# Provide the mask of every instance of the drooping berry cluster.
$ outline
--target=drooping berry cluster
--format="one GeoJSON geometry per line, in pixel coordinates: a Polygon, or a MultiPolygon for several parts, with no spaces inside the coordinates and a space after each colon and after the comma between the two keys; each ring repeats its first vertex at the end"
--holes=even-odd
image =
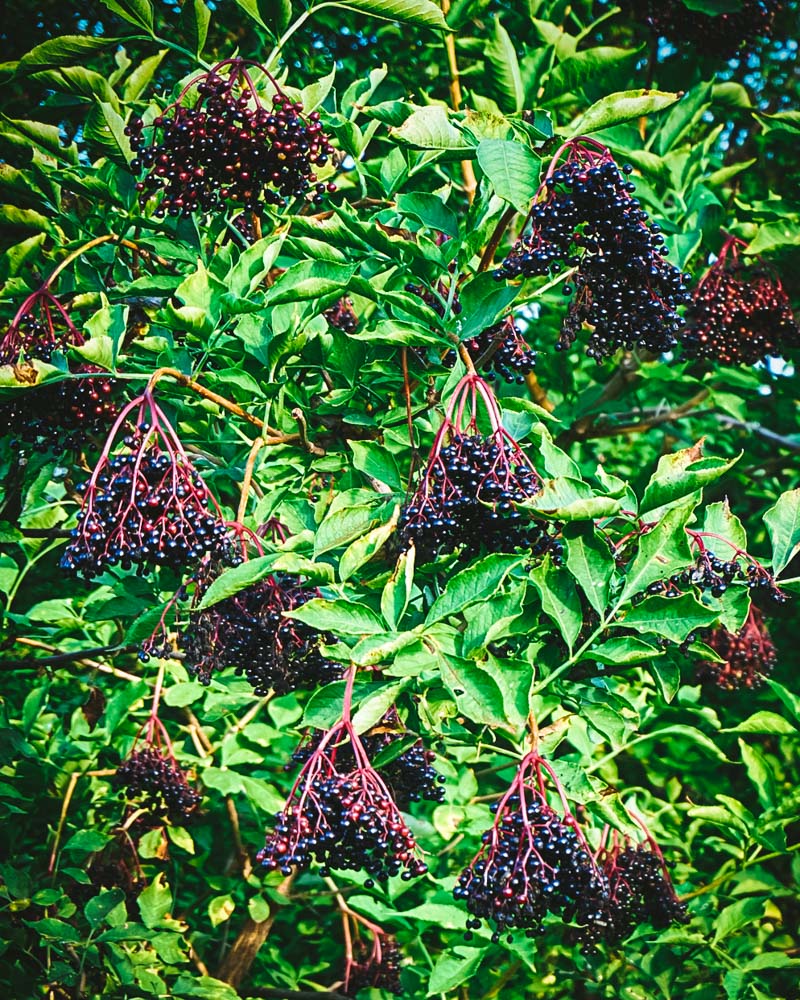
{"type": "MultiPolygon", "coordinates": [[[[40,451],[63,452],[79,448],[93,435],[104,432],[118,411],[112,399],[115,381],[95,365],[69,362],[70,373],[81,377],[36,384],[36,371],[22,367],[16,369],[17,380],[22,384],[30,382],[30,388],[17,391],[14,397],[0,402],[0,423],[3,435],[40,451]]],[[[54,352],[85,344],[84,338],[73,322],[66,307],[44,286],[25,300],[0,342],[0,364],[26,365],[33,361],[52,363],[54,352]]]]}
{"type": "Polygon", "coordinates": [[[137,155],[131,167],[146,173],[137,186],[142,207],[153,195],[160,194],[156,216],[186,216],[195,211],[208,212],[223,209],[228,202],[246,210],[256,210],[263,204],[283,205],[288,198],[303,197],[315,184],[313,199],[317,203],[332,186],[317,182],[313,168],[326,165],[333,149],[321,126],[318,111],[304,116],[302,105],[283,94],[267,71],[256,63],[239,58],[226,60],[193,80],[183,90],[176,101],[147,127],[141,119],[133,119],[125,130],[137,155]],[[271,106],[265,106],[254,79],[266,78],[277,92],[272,98],[271,106]],[[197,95],[193,103],[184,106],[182,102],[191,90],[197,95]],[[149,143],[144,136],[145,128],[153,128],[149,143]]]}
{"type": "Polygon", "coordinates": [[[785,355],[788,350],[800,347],[800,327],[794,317],[788,297],[779,280],[770,275],[758,262],[748,266],[738,259],[738,247],[747,245],[742,241],[732,237],[726,241],[717,260],[696,288],[691,304],[686,314],[686,326],[681,335],[682,348],[686,356],[713,360],[719,363],[752,365],[767,358],[785,355]]]}
{"type": "Polygon", "coordinates": [[[334,870],[360,870],[368,874],[367,887],[401,873],[404,880],[424,874],[428,867],[419,859],[415,840],[383,780],[371,765],[364,747],[349,721],[343,720],[327,731],[302,768],[283,809],[276,817],[276,824],[258,858],[267,871],[279,870],[287,876],[294,869],[305,869],[313,860],[321,865],[322,875],[334,870]],[[339,764],[334,750],[347,744],[352,764],[339,764]]]}
{"type": "Polygon", "coordinates": [[[553,913],[584,928],[601,920],[607,888],[578,824],[563,799],[563,816],[550,806],[545,795],[545,774],[555,780],[551,767],[535,753],[530,753],[523,760],[512,784],[501,800],[492,807],[496,817],[492,828],[484,834],[482,849],[459,877],[454,892],[455,899],[464,901],[471,916],[467,921],[468,930],[480,928],[483,919],[494,925],[493,941],[498,942],[505,933],[513,941],[513,931],[524,931],[527,937],[537,936],[546,914],[553,913]]]}
{"type": "Polygon", "coordinates": [[[517,506],[541,491],[541,479],[513,437],[503,428],[498,407],[485,382],[475,375],[466,375],[457,386],[431,450],[426,468],[412,498],[402,509],[398,526],[400,543],[404,548],[414,543],[419,560],[429,560],[437,554],[461,549],[469,555],[482,550],[492,552],[512,552],[518,549],[532,550],[543,537],[542,525],[517,506]],[[476,416],[477,397],[484,401],[492,431],[487,437],[479,431],[476,416]],[[471,414],[465,419],[467,404],[471,414]]]}
{"type": "Polygon", "coordinates": [[[695,588],[716,598],[722,597],[732,583],[739,582],[747,586],[750,590],[763,593],[780,605],[787,601],[787,594],[779,588],[773,576],[763,565],[723,537],[711,533],[686,529],[692,547],[697,553],[694,563],[680,572],[673,574],[666,580],[656,581],[648,586],[646,591],[636,596],[633,601],[642,600],[649,595],[676,597],[686,592],[686,588],[695,588]],[[706,545],[705,538],[713,538],[731,547],[731,559],[725,560],[719,557],[706,545]]]}
{"type": "Polygon", "coordinates": [[[622,348],[640,347],[661,353],[673,347],[682,322],[676,310],[689,299],[683,274],[664,259],[668,251],[659,226],[650,224],[648,215],[633,194],[635,187],[628,178],[631,166],[618,167],[608,149],[590,138],[581,137],[569,141],[555,154],[530,211],[526,224],[528,233],[518,241],[495,274],[500,279],[552,274],[567,266],[575,269],[574,285],[564,285],[564,294],[573,296],[556,347],[564,350],[574,342],[584,322],[594,328],[587,343],[587,354],[600,362],[622,348]]]}
{"type": "Polygon", "coordinates": [[[91,478],[82,486],[83,504],[70,542],[61,559],[62,568],[90,580],[108,567],[118,565],[123,569],[167,566],[179,571],[224,544],[225,529],[216,502],[199,474],[195,471],[172,426],[148,391],[126,406],[119,416],[91,478]],[[134,410],[136,414],[134,431],[123,438],[124,452],[111,456],[117,435],[134,410]]]}
{"type": "Polygon", "coordinates": [[[188,783],[186,775],[173,757],[162,754],[155,746],[147,745],[133,752],[118,768],[112,780],[114,785],[122,789],[129,798],[142,797],[144,805],[151,813],[180,823],[191,819],[201,800],[201,796],[188,783]]]}
{"type": "Polygon", "coordinates": [[[357,330],[359,322],[352,300],[346,296],[337,301],[334,305],[323,312],[325,318],[329,325],[348,334],[352,334],[357,330]]]}
{"type": "Polygon", "coordinates": [[[400,970],[401,955],[395,938],[373,923],[350,910],[342,915],[347,923],[347,939],[350,946],[346,959],[342,991],[345,996],[355,996],[362,989],[381,989],[396,995],[401,995],[400,970]],[[365,928],[369,936],[369,945],[361,935],[360,928],[365,928]]]}
{"type": "Polygon", "coordinates": [[[689,9],[679,0],[628,0],[635,16],[651,27],[656,34],[684,47],[700,46],[703,51],[725,60],[752,49],[759,39],[771,37],[775,15],[782,5],[780,0],[742,0],[737,9],[713,15],[696,9],[689,9]]]}
{"type": "MultiPolygon", "coordinates": [[[[396,711],[392,707],[375,728],[359,737],[369,759],[390,790],[399,809],[406,809],[411,802],[425,801],[442,802],[444,798],[444,776],[438,773],[432,765],[436,758],[436,753],[425,748],[420,739],[401,752],[394,754],[399,744],[405,744],[407,739],[396,711]]],[[[345,771],[353,770],[356,764],[350,743],[346,742],[332,747],[330,753],[338,768],[345,771]]],[[[292,759],[295,763],[305,763],[317,748],[324,737],[320,731],[315,731],[293,752],[292,759]]]]}
{"type": "Polygon", "coordinates": [[[724,662],[704,661],[697,664],[697,676],[699,680],[729,691],[740,689],[754,689],[762,685],[765,677],[769,675],[777,661],[776,650],[760,611],[751,603],[748,616],[742,628],[734,634],[721,626],[702,637],[704,642],[720,656],[724,662]]]}
{"type": "Polygon", "coordinates": [[[606,884],[602,918],[597,922],[581,929],[577,937],[590,949],[601,940],[612,946],[619,944],[643,923],[648,923],[657,929],[664,929],[674,922],[685,923],[688,919],[685,904],[680,901],[675,893],[663,856],[652,838],[633,846],[628,837],[622,838],[613,830],[611,845],[605,846],[598,852],[597,861],[606,884]]]}
{"type": "Polygon", "coordinates": [[[529,347],[512,316],[508,316],[503,320],[484,330],[476,337],[468,339],[465,343],[477,368],[485,372],[487,379],[499,377],[510,383],[524,384],[524,376],[534,370],[537,353],[529,347]]]}

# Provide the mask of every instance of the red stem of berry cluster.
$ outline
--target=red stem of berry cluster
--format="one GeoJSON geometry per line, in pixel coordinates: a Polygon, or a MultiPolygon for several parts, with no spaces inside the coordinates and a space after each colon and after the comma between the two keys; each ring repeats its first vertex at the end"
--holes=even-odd
{"type": "Polygon", "coordinates": [[[55,344],[58,339],[51,310],[55,308],[65,323],[68,346],[82,346],[86,340],[72,321],[68,312],[58,299],[51,293],[47,283],[26,297],[14,316],[0,345],[0,357],[17,351],[20,342],[19,331],[19,324],[25,317],[30,315],[38,303],[40,315],[46,327],[46,332],[50,343],[55,344]]]}

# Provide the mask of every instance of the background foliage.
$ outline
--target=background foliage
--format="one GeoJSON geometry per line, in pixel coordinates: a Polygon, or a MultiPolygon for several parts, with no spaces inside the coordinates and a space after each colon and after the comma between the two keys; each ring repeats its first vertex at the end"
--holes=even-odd
{"type": "MultiPolygon", "coordinates": [[[[632,601],[633,594],[686,565],[684,524],[736,532],[728,508],[747,532],[748,550],[773,567],[787,592],[797,592],[799,407],[793,358],[746,367],[626,355],[600,368],[580,348],[554,352],[564,304],[560,288],[538,280],[515,287],[478,271],[481,256],[509,206],[518,211],[500,250],[517,234],[553,138],[589,133],[634,167],[637,196],[665,231],[674,261],[697,278],[731,232],[769,259],[796,305],[800,292],[796,5],[781,7],[773,39],[726,63],[701,47],[657,43],[625,4],[459,0],[442,11],[427,0],[354,0],[302,8],[285,0],[38,2],[7,21],[1,37],[0,204],[4,320],[72,253],[96,237],[115,236],[74,256],[52,286],[88,339],[80,354],[114,372],[131,398],[157,367],[175,368],[288,436],[256,453],[246,524],[278,516],[293,533],[278,565],[316,580],[325,599],[307,618],[340,639],[339,654],[381,671],[356,685],[356,703],[375,722],[394,700],[408,726],[437,751],[446,801],[413,806],[413,829],[428,853],[429,877],[366,890],[361,874],[334,875],[350,906],[394,932],[406,957],[402,986],[409,997],[786,998],[798,995],[798,691],[794,602],[769,610],[779,665],[760,691],[727,693],[698,683],[693,666],[702,654],[679,647],[693,628],[722,620],[737,629],[748,610],[740,587],[722,598],[632,601]],[[584,816],[620,818],[620,801],[636,802],[670,861],[691,922],[659,933],[645,926],[620,948],[587,959],[556,924],[535,941],[493,944],[484,930],[468,942],[452,886],[492,820],[488,805],[510,782],[530,711],[538,718],[543,748],[584,816]],[[463,364],[445,352],[512,308],[539,360],[529,385],[497,385],[506,425],[520,439],[551,490],[539,506],[564,527],[566,566],[496,555],[418,565],[398,599],[391,536],[412,469],[400,352],[409,347],[415,439],[424,457],[463,364]],[[230,215],[160,220],[138,205],[125,123],[164,108],[198,69],[237,53],[265,64],[308,110],[317,106],[338,150],[329,202],[262,213],[260,235],[238,231],[230,215]],[[594,523],[620,538],[622,507],[661,523],[617,566],[594,523]],[[436,290],[441,279],[459,284],[460,313],[428,306],[405,286],[436,290]],[[361,322],[354,336],[330,326],[322,313],[347,293],[361,322]]],[[[204,797],[200,815],[187,827],[166,824],[123,844],[124,806],[109,781],[147,716],[159,665],[136,655],[181,581],[168,571],[142,576],[111,569],[90,585],[63,577],[57,565],[100,441],[87,441],[80,456],[25,451],[6,435],[0,447],[3,609],[1,979],[7,997],[256,997],[333,990],[342,978],[342,931],[334,891],[313,869],[287,884],[252,863],[292,781],[284,769],[304,727],[335,722],[342,686],[262,698],[229,672],[202,687],[176,658],[168,661],[160,717],[204,797]],[[97,889],[87,874],[93,859],[118,853],[140,882],[97,889]]],[[[157,389],[194,462],[233,519],[256,428],[168,376],[157,389]]],[[[3,368],[4,400],[34,396],[3,368]]]]}

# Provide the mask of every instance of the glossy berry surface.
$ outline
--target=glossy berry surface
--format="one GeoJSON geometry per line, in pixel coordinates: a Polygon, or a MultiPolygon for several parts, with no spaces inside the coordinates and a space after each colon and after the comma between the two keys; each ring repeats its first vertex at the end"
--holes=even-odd
{"type": "Polygon", "coordinates": [[[320,865],[322,875],[334,870],[362,871],[368,875],[367,887],[401,873],[404,880],[423,874],[428,868],[417,855],[416,842],[384,782],[370,764],[362,743],[349,724],[339,723],[325,735],[303,766],[284,808],[276,817],[275,827],[257,858],[268,871],[280,870],[285,876],[295,869],[304,869],[314,861],[320,865]],[[334,746],[349,743],[355,766],[336,762],[334,746]]]}
{"type": "Polygon", "coordinates": [[[348,297],[343,297],[331,307],[326,310],[322,313],[329,325],[346,333],[351,334],[357,330],[359,323],[358,317],[355,312],[352,300],[348,297]]]}
{"type": "Polygon", "coordinates": [[[686,315],[686,326],[680,337],[683,351],[686,357],[707,359],[717,363],[751,365],[771,357],[781,356],[800,346],[800,327],[794,317],[788,297],[779,281],[758,265],[748,266],[738,262],[736,255],[738,240],[728,240],[719,258],[697,287],[686,315]],[[734,249],[729,257],[728,249],[734,249]]]}
{"type": "Polygon", "coordinates": [[[700,681],[728,691],[743,689],[754,689],[760,687],[777,662],[776,650],[760,610],[751,604],[745,624],[738,632],[732,633],[722,626],[702,636],[704,642],[722,658],[723,662],[704,661],[697,664],[697,676],[700,681]]]}
{"type": "Polygon", "coordinates": [[[466,340],[465,344],[476,366],[489,379],[498,377],[509,383],[524,384],[525,376],[534,370],[536,359],[536,352],[529,347],[514,319],[510,316],[483,331],[476,337],[466,340]]]}
{"type": "Polygon", "coordinates": [[[142,207],[155,195],[159,196],[155,216],[186,216],[196,211],[211,212],[233,205],[246,210],[258,210],[263,204],[282,205],[289,199],[311,195],[315,203],[333,186],[318,182],[313,168],[326,165],[333,149],[321,126],[318,112],[304,115],[302,106],[278,90],[266,105],[258,83],[264,76],[276,90],[277,86],[263,67],[244,59],[229,59],[193,80],[183,91],[180,98],[147,126],[141,119],[132,119],[125,131],[137,156],[132,166],[145,174],[137,186],[142,207]],[[194,93],[193,103],[181,103],[190,92],[194,93]]]}
{"type": "Polygon", "coordinates": [[[682,321],[676,309],[689,299],[683,274],[666,260],[667,249],[659,226],[652,224],[637,198],[633,197],[634,185],[629,179],[630,167],[618,168],[609,151],[591,139],[576,139],[566,144],[567,160],[559,164],[563,150],[556,154],[528,216],[525,235],[516,243],[495,274],[499,279],[552,275],[567,267],[574,268],[571,284],[564,285],[564,293],[571,298],[556,348],[565,350],[574,342],[585,323],[592,327],[585,353],[601,362],[619,350],[640,347],[660,354],[674,346],[682,321]]]}
{"type": "Polygon", "coordinates": [[[191,818],[202,798],[189,784],[185,774],[175,760],[169,756],[165,756],[153,746],[146,746],[133,752],[118,768],[113,779],[113,784],[124,791],[128,797],[141,799],[145,807],[152,813],[179,823],[184,822],[191,818]]]}
{"type": "Polygon", "coordinates": [[[117,566],[127,570],[135,566],[142,570],[163,565],[180,571],[223,544],[225,531],[216,503],[202,478],[193,468],[174,431],[151,397],[146,395],[125,407],[92,476],[82,488],[83,504],[60,564],[64,570],[89,579],[100,574],[108,567],[117,566]],[[132,433],[123,438],[121,453],[111,455],[116,433],[132,411],[138,411],[137,423],[132,433]]]}

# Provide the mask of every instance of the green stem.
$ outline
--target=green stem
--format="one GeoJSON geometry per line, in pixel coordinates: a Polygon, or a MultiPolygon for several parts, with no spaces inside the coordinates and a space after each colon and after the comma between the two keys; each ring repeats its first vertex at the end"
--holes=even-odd
{"type": "Polygon", "coordinates": [[[325,8],[340,8],[349,9],[346,4],[342,4],[328,0],[304,11],[293,24],[289,26],[284,34],[278,41],[269,56],[266,65],[270,67],[280,54],[285,44],[292,36],[312,15],[325,8]]]}
{"type": "Polygon", "coordinates": [[[199,55],[184,47],[167,39],[151,34],[153,35],[127,36],[132,39],[144,41],[153,41],[169,49],[187,57],[208,72],[213,68],[211,64],[202,59],[199,55]]]}
{"type": "Polygon", "coordinates": [[[29,572],[37,562],[47,554],[57,548],[62,544],[60,540],[51,545],[43,548],[32,558],[28,562],[20,572],[9,591],[6,602],[5,613],[7,614],[23,581],[29,572]]]}

